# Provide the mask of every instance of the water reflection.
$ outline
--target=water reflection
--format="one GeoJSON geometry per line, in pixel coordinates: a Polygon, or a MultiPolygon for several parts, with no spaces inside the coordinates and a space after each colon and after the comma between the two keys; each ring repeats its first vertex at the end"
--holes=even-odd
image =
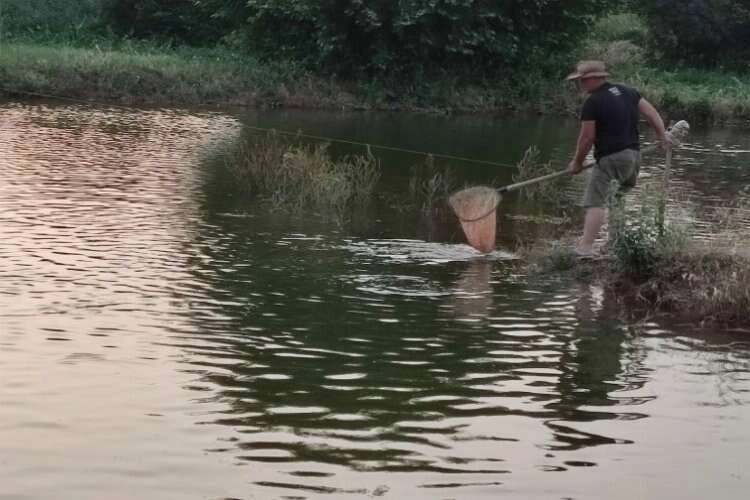
{"type": "Polygon", "coordinates": [[[469,321],[487,319],[493,304],[493,290],[491,284],[494,263],[487,258],[473,259],[461,274],[454,287],[452,295],[453,299],[453,306],[456,316],[469,321]]]}
{"type": "MultiPolygon", "coordinates": [[[[461,488],[504,483],[504,477],[527,461],[540,470],[564,470],[572,466],[595,465],[593,460],[568,463],[555,454],[606,444],[625,444],[633,441],[615,434],[587,431],[584,423],[644,418],[631,407],[649,401],[648,397],[617,397],[617,391],[638,392],[645,382],[622,324],[609,318],[601,301],[584,290],[562,295],[550,285],[534,291],[504,281],[509,269],[502,260],[469,258],[438,267],[423,264],[447,257],[439,244],[416,252],[412,242],[362,242],[342,246],[337,242],[297,235],[286,253],[265,256],[263,266],[243,266],[238,253],[227,250],[239,241],[215,241],[210,250],[225,259],[207,258],[198,276],[213,277],[209,289],[234,289],[232,296],[254,297],[252,314],[240,313],[244,306],[223,304],[222,312],[235,320],[221,330],[238,332],[215,345],[183,345],[202,380],[218,392],[212,401],[222,401],[231,407],[210,423],[230,426],[238,432],[233,453],[243,461],[275,464],[274,478],[257,484],[323,492],[342,471],[420,473],[423,487],[461,488]],[[519,435],[519,427],[535,434],[535,453],[519,435]],[[341,278],[320,275],[318,269],[332,266],[337,261],[341,278]],[[320,276],[314,283],[300,283],[295,276],[320,276]],[[213,369],[217,356],[232,360],[213,369]],[[448,473],[456,478],[447,483],[438,476],[448,473]],[[228,270],[219,281],[215,266],[228,270]],[[316,260],[296,258],[316,252],[316,260]],[[490,481],[477,481],[474,476],[489,476],[490,481]]],[[[248,239],[265,249],[288,237],[264,232],[248,239]]],[[[232,450],[225,446],[215,450],[224,453],[232,450]]],[[[223,235],[237,232],[225,227],[223,235]]]]}

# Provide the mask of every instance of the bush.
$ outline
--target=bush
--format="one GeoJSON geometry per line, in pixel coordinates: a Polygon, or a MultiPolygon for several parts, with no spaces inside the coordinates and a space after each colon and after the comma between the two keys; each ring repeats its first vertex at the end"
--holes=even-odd
{"type": "Polygon", "coordinates": [[[89,32],[96,31],[102,28],[102,14],[108,0],[1,0],[0,5],[0,26],[5,36],[32,35],[77,35],[84,31],[89,32]]]}
{"type": "Polygon", "coordinates": [[[200,1],[192,0],[108,0],[104,15],[106,23],[118,34],[140,38],[152,38],[196,45],[214,45],[226,32],[229,28],[225,19],[211,17],[200,1]]]}
{"type": "Polygon", "coordinates": [[[666,61],[711,66],[718,64],[743,67],[750,53],[750,3],[746,0],[648,0],[634,5],[643,15],[650,28],[652,52],[666,61]]]}

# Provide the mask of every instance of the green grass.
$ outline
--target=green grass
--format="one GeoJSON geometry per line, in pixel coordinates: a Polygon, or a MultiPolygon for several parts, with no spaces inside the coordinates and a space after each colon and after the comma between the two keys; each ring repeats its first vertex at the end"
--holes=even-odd
{"type": "Polygon", "coordinates": [[[83,48],[65,44],[51,46],[35,42],[3,42],[0,46],[0,87],[7,92],[48,94],[74,98],[132,103],[184,104],[203,105],[221,104],[259,106],[328,107],[346,100],[339,89],[323,79],[316,78],[291,63],[278,64],[264,63],[247,56],[241,57],[223,49],[170,49],[155,45],[122,43],[117,45],[83,48]]]}
{"type": "Polygon", "coordinates": [[[441,112],[468,112],[531,111],[540,113],[575,114],[582,101],[572,85],[562,81],[562,75],[580,58],[596,58],[606,60],[613,71],[613,79],[634,85],[669,118],[709,122],[730,122],[750,119],[750,79],[744,74],[723,71],[657,67],[650,64],[645,44],[647,33],[644,24],[632,13],[601,18],[580,51],[559,62],[560,76],[551,76],[541,71],[520,71],[504,74],[496,80],[465,80],[450,74],[410,82],[373,80],[345,81],[316,74],[289,60],[268,61],[224,48],[202,49],[92,35],[63,33],[33,33],[10,39],[0,39],[0,93],[36,93],[81,99],[132,104],[187,105],[238,105],[254,107],[280,107],[346,109],[378,109],[441,112]]]}
{"type": "Polygon", "coordinates": [[[42,40],[31,38],[0,40],[0,93],[37,93],[63,97],[130,104],[240,105],[244,106],[343,109],[376,109],[440,112],[491,112],[513,110],[543,110],[558,102],[557,110],[563,110],[560,99],[549,96],[570,90],[556,82],[530,76],[518,81],[466,81],[449,75],[412,82],[367,80],[345,81],[315,74],[291,60],[268,61],[224,48],[173,47],[162,44],[111,39],[71,39],[50,37],[42,40]]]}
{"type": "Polygon", "coordinates": [[[724,122],[750,119],[750,83],[746,76],[727,72],[687,69],[680,69],[671,71],[648,68],[625,68],[624,76],[641,90],[643,94],[651,97],[660,107],[669,111],[672,116],[685,116],[695,121],[724,122]]]}
{"type": "Polygon", "coordinates": [[[635,14],[620,14],[602,18],[596,25],[589,39],[578,54],[580,59],[600,59],[607,62],[613,74],[612,80],[625,82],[635,87],[665,114],[674,119],[687,119],[696,122],[735,122],[750,119],[750,80],[747,75],[718,69],[705,70],[701,69],[657,66],[650,61],[647,45],[648,31],[643,22],[635,14]]]}
{"type": "Polygon", "coordinates": [[[597,20],[591,34],[591,38],[606,41],[610,41],[627,40],[639,44],[644,42],[648,34],[648,28],[642,19],[637,15],[633,13],[619,13],[606,16],[597,20]]]}

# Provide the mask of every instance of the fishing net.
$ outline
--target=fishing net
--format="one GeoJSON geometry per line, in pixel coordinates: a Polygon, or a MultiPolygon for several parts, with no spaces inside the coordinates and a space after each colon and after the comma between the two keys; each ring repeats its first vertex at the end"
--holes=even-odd
{"type": "Polygon", "coordinates": [[[450,196],[449,204],[459,219],[463,230],[469,244],[480,252],[489,253],[495,249],[497,219],[496,218],[496,210],[502,198],[496,189],[484,186],[477,186],[461,190],[450,196]]]}
{"type": "Polygon", "coordinates": [[[673,125],[669,128],[667,133],[670,139],[671,146],[675,147],[681,145],[686,138],[690,130],[690,126],[688,122],[684,120],[680,120],[673,125]]]}

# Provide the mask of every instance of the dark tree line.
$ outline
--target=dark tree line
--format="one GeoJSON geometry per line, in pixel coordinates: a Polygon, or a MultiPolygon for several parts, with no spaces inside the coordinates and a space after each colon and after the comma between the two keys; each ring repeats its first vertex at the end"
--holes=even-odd
{"type": "Polygon", "coordinates": [[[77,0],[2,0],[1,12],[4,31],[58,31],[68,29],[205,46],[225,44],[269,58],[293,58],[318,69],[342,75],[373,74],[414,74],[447,73],[490,77],[532,66],[552,65],[563,60],[569,66],[571,50],[588,34],[592,20],[614,8],[627,8],[640,13],[650,27],[651,54],[666,62],[692,65],[743,64],[750,50],[750,0],[303,0],[77,0]]]}
{"type": "Polygon", "coordinates": [[[570,50],[586,33],[595,15],[608,7],[610,0],[267,0],[113,0],[111,10],[113,24],[118,31],[138,36],[171,35],[190,43],[212,43],[220,33],[223,40],[270,57],[291,57],[341,74],[370,73],[404,73],[446,71],[461,73],[488,73],[520,67],[525,63],[543,61],[570,50]],[[207,25],[214,27],[214,34],[205,29],[207,25]]]}

